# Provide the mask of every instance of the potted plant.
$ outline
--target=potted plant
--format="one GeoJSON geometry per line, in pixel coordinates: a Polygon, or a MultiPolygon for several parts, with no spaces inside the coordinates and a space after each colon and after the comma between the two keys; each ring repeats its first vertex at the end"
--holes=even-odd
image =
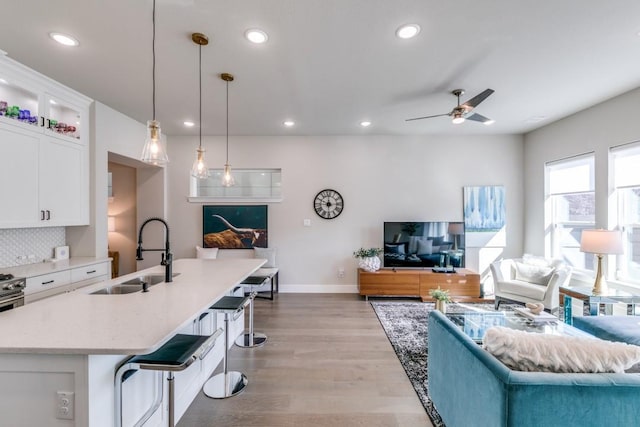
{"type": "Polygon", "coordinates": [[[382,248],[361,248],[353,252],[354,257],[359,260],[359,267],[366,271],[370,272],[374,272],[380,269],[380,260],[378,256],[382,252],[382,248]]]}
{"type": "Polygon", "coordinates": [[[439,285],[437,289],[433,289],[429,291],[430,296],[435,300],[435,308],[443,313],[446,313],[447,305],[448,302],[451,302],[451,299],[449,295],[449,290],[442,290],[439,285]]]}

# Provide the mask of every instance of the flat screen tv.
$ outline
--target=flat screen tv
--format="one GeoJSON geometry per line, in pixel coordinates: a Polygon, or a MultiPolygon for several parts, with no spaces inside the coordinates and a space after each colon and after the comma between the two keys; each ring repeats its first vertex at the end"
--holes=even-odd
{"type": "Polygon", "coordinates": [[[427,222],[388,222],[384,222],[383,267],[416,268],[441,267],[465,267],[465,245],[464,222],[433,221],[427,222]]]}

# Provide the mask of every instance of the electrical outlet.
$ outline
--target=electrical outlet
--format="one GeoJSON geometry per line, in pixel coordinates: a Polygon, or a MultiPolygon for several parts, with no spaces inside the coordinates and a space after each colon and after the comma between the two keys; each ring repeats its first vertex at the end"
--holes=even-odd
{"type": "Polygon", "coordinates": [[[74,392],[57,391],[56,419],[74,420],[74,392]]]}
{"type": "Polygon", "coordinates": [[[338,278],[344,278],[345,276],[345,269],[343,268],[339,268],[338,271],[338,278]]]}

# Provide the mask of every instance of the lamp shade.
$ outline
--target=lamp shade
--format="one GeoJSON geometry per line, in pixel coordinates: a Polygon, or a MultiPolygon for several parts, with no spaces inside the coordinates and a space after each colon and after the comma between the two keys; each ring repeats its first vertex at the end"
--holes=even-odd
{"type": "Polygon", "coordinates": [[[602,254],[623,254],[622,236],[619,230],[582,230],[580,250],[585,253],[602,254]]]}
{"type": "Polygon", "coordinates": [[[464,227],[463,223],[459,222],[455,222],[457,223],[449,223],[448,226],[448,233],[452,235],[460,235],[464,234],[464,227]]]}
{"type": "Polygon", "coordinates": [[[115,217],[113,216],[108,216],[108,231],[110,232],[114,232],[116,231],[115,224],[115,217]]]}

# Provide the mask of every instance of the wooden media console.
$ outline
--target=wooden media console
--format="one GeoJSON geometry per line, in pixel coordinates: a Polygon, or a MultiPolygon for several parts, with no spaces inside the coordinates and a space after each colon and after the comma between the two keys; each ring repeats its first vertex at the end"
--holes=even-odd
{"type": "Polygon", "coordinates": [[[454,273],[437,273],[429,269],[382,269],[375,272],[368,272],[358,268],[358,284],[359,294],[367,300],[369,296],[408,296],[419,297],[424,301],[433,301],[428,292],[439,287],[444,290],[449,290],[450,297],[455,301],[468,301],[481,300],[480,275],[470,270],[462,268],[456,268],[454,273]]]}

